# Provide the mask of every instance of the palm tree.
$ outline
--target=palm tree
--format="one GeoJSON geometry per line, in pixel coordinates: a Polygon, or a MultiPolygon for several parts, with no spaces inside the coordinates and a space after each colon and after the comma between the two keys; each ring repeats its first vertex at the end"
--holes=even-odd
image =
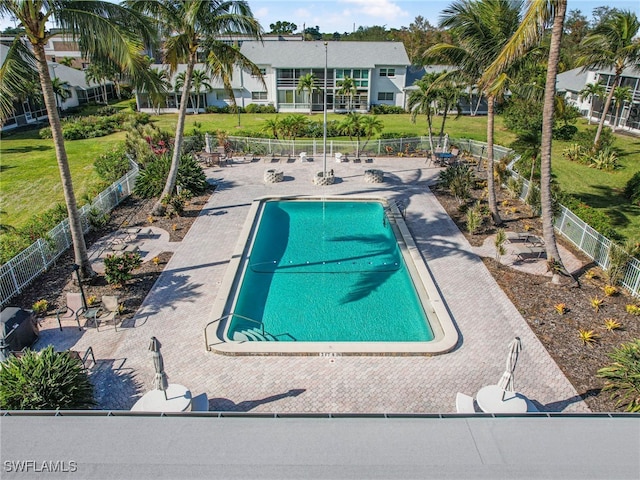
{"type": "Polygon", "coordinates": [[[430,148],[432,152],[434,151],[433,138],[433,117],[435,113],[435,103],[437,99],[438,93],[436,89],[432,88],[438,79],[439,75],[435,73],[427,73],[413,84],[419,88],[416,90],[412,90],[409,95],[407,103],[408,108],[411,113],[411,121],[415,123],[417,115],[425,115],[428,129],[428,133],[430,148]]]}
{"type": "Polygon", "coordinates": [[[295,154],[295,139],[298,137],[303,135],[309,120],[301,114],[292,114],[292,115],[288,115],[280,120],[279,125],[280,131],[285,138],[289,138],[292,142],[292,155],[295,154]]]}
{"type": "Polygon", "coordinates": [[[74,60],[74,58],[69,56],[66,56],[56,62],[60,64],[71,68],[74,60]]]}
{"type": "Polygon", "coordinates": [[[151,106],[156,108],[157,115],[159,115],[162,103],[166,101],[167,94],[171,88],[171,84],[168,71],[165,69],[154,69],[150,69],[151,74],[155,76],[155,81],[159,88],[154,92],[149,92],[149,99],[151,106]]]}
{"type": "Polygon", "coordinates": [[[192,83],[194,92],[196,96],[196,102],[195,113],[199,115],[200,103],[200,91],[203,89],[209,91],[213,88],[208,82],[208,77],[205,71],[197,69],[194,69],[193,74],[192,83]]]}
{"type": "Polygon", "coordinates": [[[312,112],[312,96],[315,91],[319,90],[316,84],[317,82],[317,78],[314,73],[309,73],[300,77],[298,83],[297,92],[303,92],[308,91],[309,99],[309,116],[312,112]]]}
{"type": "Polygon", "coordinates": [[[487,68],[485,75],[492,78],[502,72],[524,55],[531,46],[540,42],[545,32],[548,23],[552,21],[551,36],[548,59],[543,108],[543,121],[541,135],[541,182],[540,186],[543,233],[548,262],[553,274],[552,281],[557,284],[560,273],[570,276],[561,260],[556,240],[553,219],[553,207],[551,187],[551,158],[552,136],[556,90],[556,82],[560,53],[560,47],[567,5],[567,0],[531,0],[522,22],[515,33],[492,64],[487,68]]]}
{"type": "Polygon", "coordinates": [[[52,88],[56,98],[56,106],[59,107],[59,102],[62,102],[67,99],[71,96],[71,89],[70,84],[66,81],[60,80],[62,79],[55,77],[57,78],[52,79],[52,88]]]}
{"type": "Polygon", "coordinates": [[[605,89],[603,85],[598,83],[593,84],[588,82],[583,89],[578,94],[583,98],[587,98],[590,105],[588,117],[588,124],[591,125],[591,119],[593,111],[593,102],[595,97],[600,97],[604,96],[605,89]]]}
{"type": "Polygon", "coordinates": [[[270,133],[276,139],[280,138],[278,136],[280,132],[281,127],[279,118],[276,115],[274,118],[265,120],[262,126],[261,131],[266,133],[270,133]]]}
{"type": "Polygon", "coordinates": [[[384,128],[384,123],[379,118],[374,115],[365,115],[360,121],[361,126],[363,130],[366,140],[361,150],[364,150],[372,136],[381,132],[384,128]]]}
{"type": "Polygon", "coordinates": [[[440,141],[442,139],[448,114],[452,107],[455,107],[457,114],[456,118],[461,115],[460,99],[464,94],[464,89],[456,81],[448,80],[443,83],[438,89],[438,96],[437,101],[439,109],[442,113],[442,121],[439,135],[440,141]]]}
{"type": "Polygon", "coordinates": [[[364,134],[361,122],[363,115],[356,112],[349,112],[343,119],[338,126],[339,130],[343,133],[348,135],[350,140],[352,141],[354,136],[356,137],[356,157],[359,157],[359,145],[360,137],[364,134]]]}
{"type": "Polygon", "coordinates": [[[343,95],[348,97],[348,111],[351,112],[352,99],[357,93],[357,88],[354,80],[346,75],[341,81],[337,82],[338,89],[337,92],[339,95],[343,95]]]}
{"type": "Polygon", "coordinates": [[[612,129],[614,133],[618,125],[619,119],[620,121],[619,115],[621,106],[623,106],[625,102],[631,102],[632,98],[632,93],[630,87],[616,87],[614,91],[613,98],[614,103],[616,111],[614,118],[614,121],[612,125],[612,129]]]}
{"type": "Polygon", "coordinates": [[[69,216],[69,223],[76,263],[82,276],[89,277],[94,275],[88,256],[77,206],[65,144],[44,48],[54,35],[75,35],[82,47],[84,57],[92,60],[106,58],[125,66],[135,84],[141,86],[149,80],[145,69],[146,63],[142,54],[143,42],[151,43],[153,34],[141,17],[121,6],[105,1],[85,1],[63,0],[54,1],[36,0],[31,1],[13,0],[1,0],[0,5],[0,15],[16,18],[24,29],[24,36],[31,45],[32,55],[22,43],[22,35],[18,35],[7,53],[5,62],[0,70],[0,113],[3,119],[12,113],[12,98],[18,97],[23,88],[23,79],[29,77],[28,71],[33,69],[34,59],[51,128],[64,196],[69,216]]]}
{"type": "Polygon", "coordinates": [[[579,57],[577,64],[585,68],[612,69],[614,73],[614,77],[604,105],[594,140],[594,147],[598,147],[605,119],[611,105],[615,89],[620,83],[622,73],[625,68],[637,65],[640,60],[640,42],[635,38],[638,34],[640,29],[640,22],[635,14],[630,11],[621,11],[614,13],[594,28],[591,33],[582,40],[581,45],[584,54],[579,57]]]}
{"type": "MultiPolygon", "coordinates": [[[[181,92],[184,88],[186,80],[186,72],[181,72],[177,75],[176,76],[174,86],[174,92],[176,93],[181,92]]],[[[189,96],[187,100],[187,108],[190,101],[192,106],[193,106],[193,98],[192,100],[190,93],[189,96]]]]}
{"type": "Polygon", "coordinates": [[[493,0],[475,1],[461,0],[454,3],[442,12],[440,27],[448,27],[460,40],[458,45],[446,44],[437,44],[426,51],[426,56],[436,58],[459,67],[448,73],[449,78],[464,77],[470,85],[478,85],[487,99],[487,124],[488,202],[493,221],[497,225],[502,223],[498,210],[495,188],[494,171],[494,132],[495,104],[505,90],[505,80],[503,72],[486,77],[485,67],[494,61],[516,30],[520,20],[520,13],[523,2],[519,0],[493,0]]]}
{"type": "Polygon", "coordinates": [[[211,73],[212,77],[221,79],[226,91],[234,99],[231,81],[234,66],[238,65],[247,69],[254,75],[262,79],[259,68],[251,62],[235,48],[218,39],[224,35],[232,33],[260,39],[262,30],[258,22],[254,17],[246,1],[228,0],[128,0],[124,3],[136,11],[147,14],[155,20],[164,40],[163,49],[164,62],[169,65],[170,74],[175,73],[179,63],[186,63],[185,78],[179,110],[170,170],[162,193],[152,210],[152,215],[163,215],[166,210],[163,200],[174,193],[184,137],[187,104],[192,85],[194,67],[201,52],[206,58],[205,68],[211,73]]]}
{"type": "Polygon", "coordinates": [[[100,63],[94,62],[89,65],[85,71],[85,78],[88,83],[96,83],[102,87],[102,91],[103,101],[106,105],[108,104],[107,91],[106,84],[108,75],[107,70],[104,65],[100,63]]]}

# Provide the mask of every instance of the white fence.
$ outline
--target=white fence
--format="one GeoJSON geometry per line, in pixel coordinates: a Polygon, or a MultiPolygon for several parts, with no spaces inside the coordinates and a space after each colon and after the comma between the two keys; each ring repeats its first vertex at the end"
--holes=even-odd
{"type": "MultiPolygon", "coordinates": [[[[65,219],[47,233],[46,239],[39,239],[6,263],[0,266],[0,307],[4,306],[13,297],[18,294],[38,276],[52,265],[63,252],[72,245],[72,241],[68,219],[65,219]]],[[[84,205],[79,211],[83,230],[86,234],[90,227],[88,219],[89,211],[93,208],[105,213],[111,210],[116,206],[133,191],[138,173],[138,166],[134,164],[133,169],[98,195],[91,205],[84,205]]]]}
{"type": "MultiPolygon", "coordinates": [[[[336,153],[365,156],[417,156],[424,155],[431,149],[428,136],[406,138],[382,139],[351,141],[327,140],[327,155],[332,156],[336,153]]],[[[275,156],[295,156],[304,151],[310,157],[324,155],[323,140],[319,139],[290,140],[241,137],[230,136],[228,140],[231,144],[233,151],[258,156],[270,155],[275,156]]],[[[448,139],[448,145],[455,145],[477,157],[485,157],[486,143],[465,139],[448,139]]],[[[494,146],[494,154],[497,160],[512,152],[511,150],[500,146],[494,146]]],[[[443,140],[438,137],[433,137],[434,147],[440,148],[443,140]]]]}
{"type": "MultiPolygon", "coordinates": [[[[557,231],[593,260],[597,265],[606,270],[609,265],[609,252],[613,243],[610,239],[601,234],[587,224],[566,207],[559,205],[559,212],[554,221],[554,225],[557,231]]],[[[628,263],[625,269],[624,275],[620,283],[625,288],[634,296],[638,296],[640,292],[640,261],[633,257],[628,263]]],[[[530,183],[516,172],[512,171],[512,175],[524,183],[519,197],[523,200],[527,197],[530,183]]]]}

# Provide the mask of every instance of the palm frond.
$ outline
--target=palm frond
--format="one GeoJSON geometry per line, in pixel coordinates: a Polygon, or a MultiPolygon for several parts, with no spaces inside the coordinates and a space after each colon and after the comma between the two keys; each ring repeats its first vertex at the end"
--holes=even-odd
{"type": "Polygon", "coordinates": [[[22,41],[20,37],[16,37],[12,43],[7,53],[6,59],[0,68],[0,121],[3,122],[13,114],[14,110],[14,100],[18,98],[22,98],[30,93],[29,85],[40,82],[35,67],[35,60],[32,53],[22,41]]]}

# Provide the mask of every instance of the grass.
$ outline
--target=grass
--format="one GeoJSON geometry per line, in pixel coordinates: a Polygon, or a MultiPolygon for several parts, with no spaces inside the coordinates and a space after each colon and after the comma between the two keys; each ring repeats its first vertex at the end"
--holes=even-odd
{"type": "MultiPolygon", "coordinates": [[[[41,140],[36,129],[3,135],[0,145],[0,171],[2,175],[0,185],[0,224],[21,227],[32,214],[46,210],[63,199],[52,140],[41,140]]],[[[614,146],[619,154],[621,168],[613,172],[600,171],[566,160],[561,154],[570,142],[554,141],[553,170],[562,188],[594,207],[603,209],[610,215],[621,234],[629,238],[640,238],[640,206],[631,206],[621,194],[627,181],[640,167],[640,139],[618,134],[614,146]]],[[[121,132],[109,136],[87,140],[67,141],[66,146],[77,197],[96,192],[101,183],[93,169],[93,162],[102,153],[110,149],[114,143],[124,140],[125,134],[121,132]]],[[[200,114],[187,117],[185,132],[188,136],[198,123],[201,131],[225,130],[231,134],[240,130],[260,131],[265,121],[278,114],[240,114],[240,128],[237,114],[200,114]]],[[[452,138],[469,138],[481,141],[486,141],[486,117],[452,117],[447,120],[445,130],[452,138]]],[[[413,124],[408,114],[377,116],[385,125],[383,132],[405,133],[413,136],[426,135],[426,123],[424,117],[418,117],[413,124]]],[[[495,123],[495,144],[509,146],[515,139],[515,135],[504,127],[502,118],[498,116],[495,123]]],[[[152,116],[157,126],[171,133],[175,132],[176,115],[152,116]]],[[[434,135],[439,133],[441,118],[437,116],[434,122],[434,135]]],[[[314,114],[308,117],[314,121],[322,122],[323,114],[314,114]]],[[[328,120],[341,120],[343,115],[329,114],[328,120]]],[[[580,129],[586,128],[586,121],[578,125],[580,129]]],[[[287,114],[279,114],[280,118],[287,114]]]]}
{"type": "MultiPolygon", "coordinates": [[[[37,130],[30,130],[3,135],[0,144],[0,170],[1,174],[0,191],[0,225],[20,228],[33,214],[42,212],[64,201],[59,172],[52,139],[40,139],[37,130]]],[[[86,194],[95,194],[100,191],[102,184],[93,167],[94,160],[102,153],[110,149],[114,143],[124,139],[125,134],[121,132],[106,137],[65,142],[76,195],[78,199],[86,194]]]]}

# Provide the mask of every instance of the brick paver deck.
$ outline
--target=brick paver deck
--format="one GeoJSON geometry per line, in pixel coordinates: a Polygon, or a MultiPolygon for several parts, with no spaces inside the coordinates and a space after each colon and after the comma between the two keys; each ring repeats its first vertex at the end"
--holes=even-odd
{"type": "Polygon", "coordinates": [[[168,380],[188,386],[195,395],[205,391],[210,399],[210,409],[261,412],[414,413],[455,411],[455,396],[458,391],[473,395],[484,385],[497,383],[504,369],[509,341],[516,335],[522,339],[523,349],[515,373],[517,390],[531,398],[542,411],[588,412],[586,405],[486,269],[479,258],[427,187],[436,180],[439,169],[426,167],[424,160],[403,158],[375,159],[374,164],[329,163],[339,181],[328,187],[313,186],[310,178],[323,166],[317,157],[314,162],[274,164],[239,162],[227,167],[207,169],[208,177],[219,186],[182,242],[176,246],[174,255],[133,321],[116,332],[111,328],[79,331],[70,327],[61,333],[53,327],[42,332],[41,343],[53,342],[60,348],[85,349],[92,346],[99,363],[93,374],[101,409],[129,409],[151,386],[154,369],[148,348],[151,335],[160,339],[168,380]],[[269,194],[298,195],[378,195],[407,204],[406,221],[438,285],[461,337],[454,352],[434,357],[339,357],[223,356],[206,351],[203,330],[210,319],[210,310],[253,199],[269,194]],[[286,181],[272,185],[262,182],[265,168],[283,169],[286,181]],[[364,183],[363,172],[371,167],[385,171],[385,184],[364,183]]]}

